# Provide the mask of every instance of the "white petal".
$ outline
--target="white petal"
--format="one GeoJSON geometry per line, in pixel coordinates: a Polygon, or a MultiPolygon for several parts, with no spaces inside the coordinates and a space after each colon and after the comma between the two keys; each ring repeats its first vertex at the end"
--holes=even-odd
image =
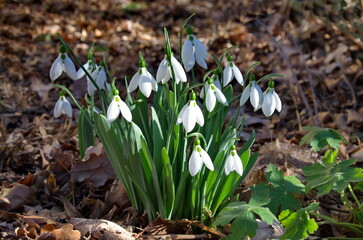
{"type": "Polygon", "coordinates": [[[251,104],[254,108],[255,112],[257,110],[259,105],[260,97],[259,93],[256,87],[252,86],[250,94],[250,100],[251,104]]]}
{"type": "Polygon", "coordinates": [[[142,74],[140,77],[139,84],[139,88],[140,90],[147,99],[150,95],[153,87],[152,81],[146,74],[142,74]]]}
{"type": "MultiPolygon", "coordinates": [[[[171,63],[173,67],[175,75],[176,78],[182,82],[186,82],[187,81],[186,74],[183,69],[181,65],[175,58],[176,57],[171,56],[171,63]]],[[[175,81],[177,81],[176,79],[175,81]]]]}
{"type": "Polygon", "coordinates": [[[89,78],[87,76],[87,91],[90,96],[95,94],[93,93],[96,91],[96,87],[95,86],[89,78]]]}
{"type": "Polygon", "coordinates": [[[208,58],[208,54],[207,50],[203,44],[195,37],[193,36],[194,38],[193,43],[194,43],[196,55],[198,55],[204,59],[207,60],[208,58]]]}
{"type": "Polygon", "coordinates": [[[219,102],[226,106],[230,105],[229,104],[228,101],[220,89],[216,88],[215,88],[214,92],[219,102]]]}
{"type": "Polygon", "coordinates": [[[234,168],[239,175],[242,176],[243,172],[243,167],[242,162],[240,158],[236,152],[234,156],[233,155],[234,164],[234,168]]]}
{"type": "Polygon", "coordinates": [[[196,149],[196,147],[193,151],[189,161],[189,171],[192,177],[193,176],[194,176],[198,173],[202,167],[203,163],[203,161],[200,155],[196,149]]]}
{"type": "Polygon", "coordinates": [[[131,112],[129,108],[126,104],[125,102],[120,99],[119,106],[119,108],[123,117],[129,122],[133,121],[132,120],[132,116],[131,112]]]}
{"type": "Polygon", "coordinates": [[[249,84],[248,85],[244,90],[241,96],[239,105],[242,106],[244,105],[250,96],[250,94],[251,88],[249,84]]]}
{"type": "Polygon", "coordinates": [[[62,68],[63,64],[61,57],[61,54],[59,54],[59,55],[53,63],[50,70],[50,78],[53,82],[55,80],[62,74],[63,70],[62,68]]]}
{"type": "Polygon", "coordinates": [[[144,72],[150,79],[152,83],[152,90],[156,92],[158,89],[158,85],[154,77],[148,72],[146,68],[145,68],[144,72]]]}
{"type": "Polygon", "coordinates": [[[56,103],[54,110],[54,117],[57,118],[62,114],[62,106],[63,102],[62,101],[60,97],[56,103]]]}
{"type": "Polygon", "coordinates": [[[233,72],[236,79],[241,86],[245,85],[244,84],[243,76],[242,75],[239,69],[233,64],[233,72]]]}
{"type": "Polygon", "coordinates": [[[100,71],[98,72],[97,79],[97,83],[100,88],[106,90],[106,84],[105,86],[107,79],[106,73],[105,71],[103,67],[102,67],[100,71]]]}
{"type": "Polygon", "coordinates": [[[262,106],[262,110],[265,116],[268,117],[272,115],[276,107],[276,103],[271,91],[269,93],[265,95],[264,100],[262,106]]]}
{"type": "MultiPolygon", "coordinates": [[[[169,68],[168,66],[167,71],[165,76],[162,80],[161,83],[163,84],[167,83],[170,79],[172,75],[171,70],[170,66],[169,68]]],[[[177,79],[176,83],[179,83],[179,80],[177,79]]]]}
{"type": "Polygon", "coordinates": [[[258,92],[259,96],[259,102],[258,106],[256,110],[260,109],[262,107],[264,95],[260,87],[256,84],[256,88],[258,92]]]}
{"type": "Polygon", "coordinates": [[[71,60],[66,53],[64,53],[65,55],[64,63],[63,61],[65,71],[70,78],[74,80],[77,80],[77,72],[74,64],[71,60]]]}
{"type": "Polygon", "coordinates": [[[116,99],[117,97],[119,101],[120,100],[119,96],[114,96],[113,99],[110,104],[107,111],[107,118],[108,122],[111,122],[117,119],[120,113],[120,108],[118,106],[118,102],[117,104],[116,99]]]}
{"type": "Polygon", "coordinates": [[[72,117],[72,109],[71,105],[67,99],[65,98],[64,98],[62,106],[62,113],[63,113],[70,117],[71,119],[72,117]]]}
{"type": "MultiPolygon", "coordinates": [[[[193,130],[196,124],[196,114],[192,112],[194,108],[190,106],[188,106],[185,111],[184,113],[183,120],[183,124],[185,129],[187,133],[193,130]]],[[[192,104],[191,102],[190,104],[192,104]]]]}
{"type": "Polygon", "coordinates": [[[138,87],[139,83],[140,75],[138,70],[133,76],[129,84],[128,89],[128,93],[131,93],[132,92],[138,87]]]}
{"type": "Polygon", "coordinates": [[[182,123],[184,118],[184,114],[186,110],[188,107],[188,102],[181,110],[178,116],[176,124],[178,125],[178,124],[182,123]]]}
{"type": "Polygon", "coordinates": [[[187,38],[184,43],[182,49],[182,58],[183,64],[187,73],[189,71],[194,67],[195,63],[195,60],[193,47],[192,43],[189,39],[189,35],[188,34],[187,38]]]}
{"type": "MultiPolygon", "coordinates": [[[[77,71],[77,79],[78,79],[82,78],[85,74],[84,70],[81,68],[77,71]]],[[[88,70],[89,65],[89,61],[88,61],[82,66],[87,70],[88,70]]]]}
{"type": "Polygon", "coordinates": [[[225,165],[225,174],[228,175],[229,175],[230,172],[234,170],[234,160],[232,155],[230,154],[227,158],[225,165]]]}
{"type": "Polygon", "coordinates": [[[195,103],[196,106],[194,108],[195,113],[194,113],[196,118],[196,122],[202,127],[204,124],[204,117],[202,112],[198,105],[195,103]]]}
{"type": "Polygon", "coordinates": [[[232,78],[232,69],[229,64],[228,62],[228,64],[224,70],[223,73],[223,85],[224,87],[228,85],[231,82],[232,78]]]}
{"type": "Polygon", "coordinates": [[[214,166],[210,157],[206,151],[202,149],[201,148],[201,152],[200,153],[202,157],[204,163],[209,170],[214,171],[214,166]]]}
{"type": "Polygon", "coordinates": [[[216,97],[213,91],[210,86],[207,87],[206,100],[206,106],[208,111],[211,112],[212,112],[215,106],[216,102],[216,97]]]}
{"type": "Polygon", "coordinates": [[[274,90],[273,94],[274,100],[275,98],[276,105],[276,109],[279,113],[281,111],[282,105],[281,101],[279,97],[274,90]]]}
{"type": "MultiPolygon", "coordinates": [[[[162,82],[165,78],[167,74],[168,68],[168,63],[166,59],[166,57],[164,57],[164,58],[161,62],[158,68],[156,77],[156,81],[158,82],[162,82]]],[[[166,81],[169,80],[168,78],[166,81]]]]}
{"type": "Polygon", "coordinates": [[[202,68],[207,69],[207,65],[206,62],[201,56],[196,54],[195,57],[198,64],[198,66],[199,64],[202,68]]]}
{"type": "MultiPolygon", "coordinates": [[[[220,82],[218,78],[216,78],[218,79],[214,81],[214,85],[220,90],[222,90],[221,82],[220,82]]],[[[213,75],[212,78],[213,80],[213,75]]]]}

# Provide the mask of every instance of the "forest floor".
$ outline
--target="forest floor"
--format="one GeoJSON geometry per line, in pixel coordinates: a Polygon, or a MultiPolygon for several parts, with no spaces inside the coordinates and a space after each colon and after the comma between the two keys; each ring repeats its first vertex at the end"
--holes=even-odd
{"type": "MultiPolygon", "coordinates": [[[[173,50],[179,56],[179,28],[184,20],[193,13],[197,13],[189,23],[195,27],[195,35],[206,45],[209,52],[220,56],[226,48],[236,45],[231,51],[235,64],[243,71],[257,61],[262,62],[253,71],[257,79],[269,73],[284,74],[285,78],[276,79],[276,92],[280,95],[283,105],[281,113],[265,118],[261,111],[255,112],[249,105],[244,110],[246,120],[240,143],[244,142],[255,128],[257,133],[253,151],[260,150],[260,157],[252,173],[243,183],[243,189],[261,180],[267,163],[273,163],[281,167],[287,175],[296,173],[302,180],[301,168],[313,163],[319,157],[312,153],[308,146],[298,146],[299,142],[304,133],[302,127],[307,126],[329,127],[337,130],[351,143],[340,148],[340,157],[357,157],[361,166],[363,159],[363,148],[360,142],[363,130],[363,53],[362,32],[355,28],[355,21],[362,21],[361,11],[347,8],[336,13],[327,1],[316,0],[304,5],[298,1],[253,1],[181,0],[169,1],[163,0],[130,2],[126,0],[83,1],[25,0],[0,2],[0,183],[0,226],[1,238],[51,239],[42,233],[51,232],[60,240],[62,234],[69,233],[70,239],[77,239],[81,232],[72,228],[86,219],[105,219],[121,225],[133,233],[146,229],[145,234],[150,234],[144,215],[133,210],[100,145],[89,150],[85,161],[81,161],[78,151],[76,118],[53,118],[53,108],[59,97],[59,90],[52,86],[49,77],[50,66],[58,55],[60,43],[56,33],[61,34],[82,60],[86,61],[87,51],[91,44],[95,43],[95,57],[99,62],[105,53],[112,75],[120,79],[132,76],[138,69],[138,52],[142,51],[148,65],[148,70],[155,76],[157,68],[164,55],[164,27],[168,29],[173,50]]],[[[86,79],[73,81],[63,75],[56,83],[66,84],[79,99],[86,93],[86,79]]],[[[327,227],[314,234],[318,236],[348,236],[344,229],[327,227]]],[[[89,233],[91,239],[110,239],[100,230],[89,233]]],[[[198,67],[195,75],[201,77],[204,71],[198,67]]],[[[238,84],[233,86],[236,94],[242,91],[238,84]]],[[[184,229],[166,234],[187,233],[184,229]]],[[[208,66],[216,65],[209,56],[208,66]]],[[[97,220],[85,226],[98,226],[97,220]]]]}

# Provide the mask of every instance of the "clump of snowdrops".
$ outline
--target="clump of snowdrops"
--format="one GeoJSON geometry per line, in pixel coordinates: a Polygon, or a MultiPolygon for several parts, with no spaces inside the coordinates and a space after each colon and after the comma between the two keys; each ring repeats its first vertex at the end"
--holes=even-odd
{"type": "Polygon", "coordinates": [[[159,66],[155,77],[148,71],[145,59],[140,52],[139,69],[130,80],[124,78],[127,92],[121,93],[116,87],[116,78],[111,77],[105,58],[98,65],[90,50],[86,63],[82,64],[62,37],[58,35],[62,43],[59,55],[50,69],[50,77],[53,82],[65,72],[71,79],[76,80],[86,76],[87,82],[86,106],[81,106],[67,88],[61,85],[53,84],[61,89],[60,96],[54,110],[55,117],[65,114],[72,118],[72,107],[67,97],[71,98],[80,111],[78,118],[79,148],[82,157],[87,147],[93,145],[95,136],[101,141],[115,172],[125,188],[134,208],[141,212],[146,212],[150,222],[158,216],[167,219],[178,219],[182,218],[195,219],[207,222],[217,214],[229,203],[236,188],[250,170],[257,158],[257,153],[251,154],[250,148],[256,135],[252,132],[250,139],[239,148],[240,134],[242,130],[244,118],[240,116],[240,109],[249,99],[255,111],[261,109],[267,117],[272,115],[275,110],[281,111],[281,102],[274,89],[274,81],[269,81],[267,90],[263,93],[258,83],[282,75],[268,74],[257,81],[251,71],[258,63],[248,67],[243,75],[229,53],[230,47],[219,58],[212,54],[216,66],[201,76],[196,76],[194,69],[199,66],[208,70],[206,59],[210,58],[206,47],[193,33],[193,29],[187,25],[189,17],[183,24],[180,30],[180,62],[172,50],[167,30],[165,28],[165,56],[159,66]],[[243,92],[235,96],[231,83],[235,79],[244,88],[243,92]],[[239,101],[237,113],[229,120],[228,113],[234,101],[239,101]],[[77,72],[70,55],[80,67],[77,72]],[[227,58],[226,67],[222,66],[223,58],[227,58]],[[185,29],[187,34],[183,42],[185,29]]]}

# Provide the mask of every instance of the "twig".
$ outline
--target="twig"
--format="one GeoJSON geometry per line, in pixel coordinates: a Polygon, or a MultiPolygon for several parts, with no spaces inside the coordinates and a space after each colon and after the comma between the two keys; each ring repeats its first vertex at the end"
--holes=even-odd
{"type": "Polygon", "coordinates": [[[292,74],[292,79],[298,87],[299,93],[304,104],[310,117],[313,121],[314,126],[315,125],[319,125],[318,124],[315,119],[314,116],[312,109],[308,102],[306,95],[305,96],[304,91],[293,69],[293,66],[283,47],[268,30],[264,23],[260,20],[259,19],[255,19],[263,28],[266,34],[267,33],[271,39],[279,49],[281,54],[281,55],[288,65],[289,68],[292,74]]]}

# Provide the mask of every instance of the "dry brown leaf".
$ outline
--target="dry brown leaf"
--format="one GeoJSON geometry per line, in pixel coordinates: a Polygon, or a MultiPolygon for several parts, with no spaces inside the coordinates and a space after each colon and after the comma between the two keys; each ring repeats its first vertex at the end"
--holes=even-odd
{"type": "Polygon", "coordinates": [[[96,188],[104,185],[107,181],[115,178],[116,177],[113,169],[104,151],[100,152],[98,151],[97,147],[92,147],[88,149],[93,152],[95,148],[97,153],[93,153],[89,154],[89,160],[77,162],[72,168],[71,171],[71,178],[73,182],[81,182],[85,181],[91,185],[96,188]]]}
{"type": "Polygon", "coordinates": [[[120,240],[134,240],[135,238],[132,234],[120,226],[116,224],[113,222],[101,219],[93,219],[75,218],[71,218],[69,222],[69,223],[73,224],[74,229],[78,230],[81,232],[82,236],[88,235],[95,236],[101,236],[103,232],[110,232],[120,240]]]}
{"type": "Polygon", "coordinates": [[[34,205],[36,204],[36,200],[35,193],[34,189],[25,185],[17,183],[9,184],[5,182],[3,182],[3,183],[0,190],[0,206],[2,210],[9,211],[17,210],[25,205],[34,205]]]}
{"type": "Polygon", "coordinates": [[[57,229],[56,230],[55,225],[51,224],[46,224],[41,230],[41,234],[40,238],[44,239],[44,236],[54,235],[55,239],[58,240],[77,240],[81,239],[81,233],[77,230],[73,230],[73,225],[71,224],[67,224],[57,229]]]}

